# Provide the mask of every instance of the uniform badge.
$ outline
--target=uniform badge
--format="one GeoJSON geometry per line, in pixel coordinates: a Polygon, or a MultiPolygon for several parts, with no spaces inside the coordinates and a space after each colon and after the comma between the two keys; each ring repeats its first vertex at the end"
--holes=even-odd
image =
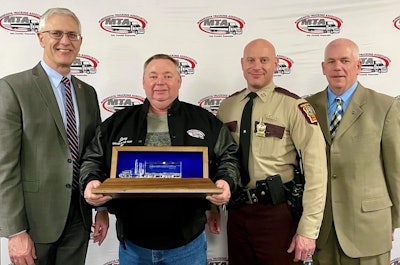
{"type": "Polygon", "coordinates": [[[262,118],[261,116],[260,121],[256,126],[256,136],[263,137],[265,137],[266,133],[266,126],[264,122],[263,124],[262,118]]]}

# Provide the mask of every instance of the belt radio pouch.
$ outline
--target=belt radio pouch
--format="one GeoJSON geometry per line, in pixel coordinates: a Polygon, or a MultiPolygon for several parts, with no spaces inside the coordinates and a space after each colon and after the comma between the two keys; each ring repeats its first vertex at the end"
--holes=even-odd
{"type": "Polygon", "coordinates": [[[272,204],[275,205],[283,203],[287,201],[286,198],[284,186],[280,174],[275,174],[277,175],[270,176],[266,178],[266,181],[268,188],[272,200],[272,204]]]}

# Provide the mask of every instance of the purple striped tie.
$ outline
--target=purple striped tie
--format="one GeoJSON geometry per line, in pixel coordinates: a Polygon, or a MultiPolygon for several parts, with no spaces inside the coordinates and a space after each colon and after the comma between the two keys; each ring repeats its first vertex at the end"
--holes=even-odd
{"type": "Polygon", "coordinates": [[[79,185],[79,170],[78,153],[79,155],[78,148],[79,144],[78,139],[77,126],[74,107],[73,105],[71,87],[70,81],[66,76],[61,80],[64,86],[66,98],[65,99],[66,103],[65,107],[66,113],[67,129],[66,127],[67,136],[72,157],[73,161],[73,181],[72,183],[73,189],[77,189],[79,185]]]}

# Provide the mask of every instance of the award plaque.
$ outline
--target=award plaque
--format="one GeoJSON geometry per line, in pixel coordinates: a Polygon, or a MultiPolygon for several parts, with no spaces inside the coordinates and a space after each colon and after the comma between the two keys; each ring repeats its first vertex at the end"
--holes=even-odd
{"type": "Polygon", "coordinates": [[[222,193],[222,189],[216,187],[214,183],[208,178],[208,151],[207,147],[199,146],[114,146],[112,156],[110,178],[106,179],[99,187],[92,190],[93,193],[110,195],[114,198],[127,197],[204,197],[210,194],[217,194],[222,193]]]}

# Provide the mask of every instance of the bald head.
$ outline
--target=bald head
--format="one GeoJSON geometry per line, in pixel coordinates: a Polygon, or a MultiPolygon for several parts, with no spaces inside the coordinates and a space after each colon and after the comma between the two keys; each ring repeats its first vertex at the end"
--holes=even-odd
{"type": "Polygon", "coordinates": [[[278,64],[278,57],[277,59],[274,46],[268,41],[264,39],[255,39],[246,45],[243,52],[243,56],[241,62],[243,73],[248,85],[248,89],[254,92],[259,90],[264,87],[272,83],[274,73],[277,68],[278,64]]]}
{"type": "Polygon", "coordinates": [[[353,54],[355,60],[359,60],[359,49],[357,44],[351,40],[349,39],[343,38],[339,38],[332,41],[326,46],[325,51],[325,60],[327,59],[327,55],[331,49],[334,49],[338,47],[345,47],[350,50],[351,50],[352,56],[353,54]]]}
{"type": "Polygon", "coordinates": [[[361,62],[359,58],[359,49],[357,45],[352,41],[348,39],[340,38],[336,39],[329,43],[325,49],[325,57],[322,63],[322,67],[323,73],[326,77],[329,84],[329,87],[335,95],[341,95],[354,85],[357,80],[358,75],[361,69],[361,62]]]}
{"type": "Polygon", "coordinates": [[[256,39],[250,42],[245,46],[243,54],[243,57],[245,57],[246,52],[248,52],[252,50],[259,50],[264,49],[269,51],[269,53],[273,55],[274,58],[276,55],[275,46],[274,48],[273,44],[266,40],[259,38],[261,39],[256,39]]]}

